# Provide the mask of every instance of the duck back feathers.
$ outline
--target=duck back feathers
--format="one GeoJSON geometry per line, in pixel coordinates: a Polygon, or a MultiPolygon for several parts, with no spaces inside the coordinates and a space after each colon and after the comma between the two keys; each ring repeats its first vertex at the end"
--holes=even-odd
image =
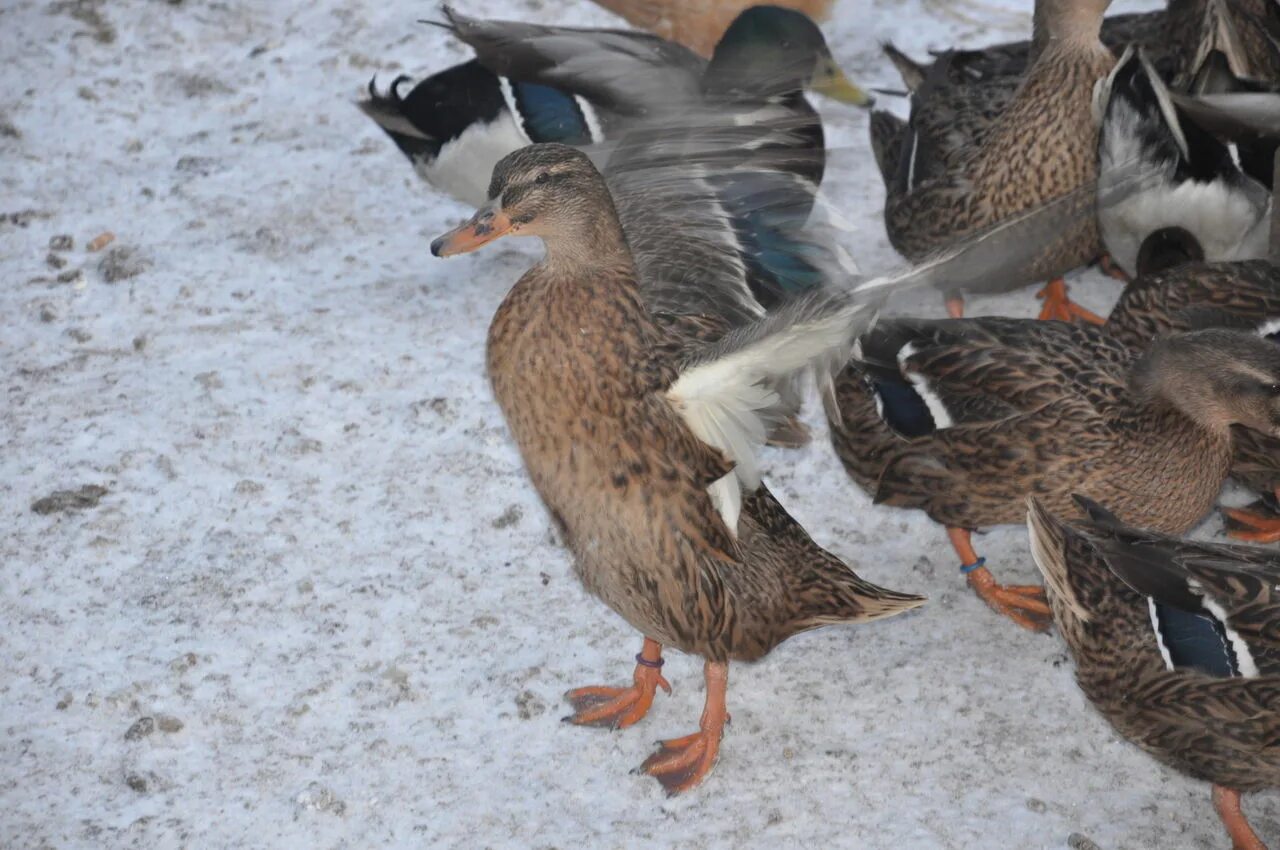
{"type": "MultiPolygon", "coordinates": [[[[1108,498],[1126,514],[1161,527],[1183,530],[1209,510],[1227,474],[1231,446],[1227,435],[1198,424],[1182,401],[1146,394],[1134,392],[1134,360],[1127,348],[1098,330],[1051,322],[984,319],[978,320],[885,321],[860,339],[859,358],[878,412],[879,434],[866,424],[881,465],[872,487],[876,502],[925,510],[935,521],[952,527],[973,528],[1016,522],[1022,515],[1022,499],[1030,492],[1065,510],[1074,491],[1108,498]],[[904,420],[929,426],[914,431],[901,427],[904,420]],[[893,393],[884,392],[885,384],[896,384],[893,393]]],[[[853,477],[869,480],[871,471],[862,467],[853,477]]]]}
{"type": "Polygon", "coordinates": [[[1045,577],[1058,626],[1075,660],[1077,680],[1091,702],[1122,735],[1164,763],[1202,780],[1244,791],[1280,784],[1280,711],[1280,667],[1275,638],[1280,611],[1275,594],[1280,565],[1275,554],[1259,548],[1195,543],[1123,525],[1097,506],[1081,500],[1088,518],[1064,520],[1033,498],[1027,515],[1034,556],[1045,577]]]}

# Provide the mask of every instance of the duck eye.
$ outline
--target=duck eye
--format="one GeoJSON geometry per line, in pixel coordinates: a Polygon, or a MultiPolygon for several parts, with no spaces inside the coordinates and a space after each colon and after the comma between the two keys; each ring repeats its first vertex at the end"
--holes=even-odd
{"type": "Polygon", "coordinates": [[[540,172],[535,178],[535,184],[544,184],[548,182],[550,178],[549,172],[540,172]]]}

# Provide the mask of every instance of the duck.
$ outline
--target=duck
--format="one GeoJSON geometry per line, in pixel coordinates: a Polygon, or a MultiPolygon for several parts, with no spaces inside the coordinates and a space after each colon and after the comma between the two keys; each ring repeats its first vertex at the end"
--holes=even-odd
{"type": "MultiPolygon", "coordinates": [[[[893,158],[886,150],[876,156],[886,177],[885,223],[890,242],[908,260],[917,261],[937,249],[1000,220],[1061,197],[1079,194],[1082,209],[1093,209],[1089,191],[1096,181],[1097,130],[1091,118],[1093,84],[1111,71],[1116,57],[1099,41],[1099,29],[1110,0],[1036,0],[1036,30],[1044,43],[1009,97],[1005,82],[980,79],[956,83],[950,72],[955,57],[940,59],[912,95],[911,115],[893,158]],[[993,98],[1001,98],[999,109],[992,109],[993,98]]],[[[1102,320],[1069,301],[1061,275],[1096,258],[1102,252],[1094,214],[1075,215],[1027,269],[990,284],[993,288],[1012,288],[1048,278],[1042,318],[1102,320]]],[[[873,144],[885,147],[886,123],[872,121],[873,144]]],[[[963,314],[963,299],[955,292],[948,299],[948,311],[954,318],[963,314]]]]}
{"type": "MultiPolygon", "coordinates": [[[[1236,850],[1266,850],[1242,809],[1241,794],[1280,785],[1280,647],[1275,638],[1280,621],[1280,555],[1257,547],[1195,542],[1125,523],[1098,503],[1079,496],[1070,513],[1052,510],[1035,495],[1028,500],[1027,521],[1035,563],[1044,577],[1056,625],[1074,661],[1077,682],[1088,699],[1120,736],[1171,768],[1212,786],[1212,802],[1236,850]]],[[[1272,397],[1273,422],[1280,426],[1280,412],[1272,397]]]]}
{"type": "MultiPolygon", "coordinates": [[[[754,0],[702,0],[695,4],[674,0],[594,0],[597,4],[619,15],[634,26],[651,31],[663,38],[679,43],[701,56],[710,56],[728,26],[736,16],[756,5],[754,0]]],[[[796,10],[815,20],[823,20],[828,17],[834,0],[782,0],[776,5],[796,10]]]]}
{"type": "Polygon", "coordinates": [[[572,28],[470,18],[445,5],[443,27],[474,50],[477,57],[413,84],[409,76],[397,76],[383,93],[378,90],[376,78],[369,83],[368,97],[357,104],[406,155],[420,177],[436,188],[473,207],[484,203],[488,188],[483,182],[500,157],[532,142],[555,142],[585,146],[615,139],[636,124],[673,122],[690,113],[731,113],[738,123],[759,126],[764,132],[757,144],[766,145],[771,128],[794,138],[785,167],[806,183],[816,188],[825,170],[824,134],[820,117],[804,97],[807,90],[860,106],[869,106],[874,100],[851,82],[836,63],[818,26],[803,13],[776,6],[755,6],[744,11],[730,24],[708,61],[676,43],[639,31],[572,28]]]}
{"type": "Polygon", "coordinates": [[[1098,87],[1095,98],[1095,117],[1099,121],[1098,156],[1099,196],[1109,196],[1115,184],[1138,170],[1150,176],[1115,201],[1098,204],[1098,221],[1104,247],[1113,261],[1129,276],[1137,274],[1137,251],[1148,234],[1172,227],[1191,233],[1209,262],[1257,259],[1267,256],[1271,214],[1271,190],[1244,172],[1235,145],[1220,140],[1188,118],[1172,98],[1169,89],[1141,50],[1127,49],[1110,75],[1098,87]]]}
{"type": "MultiPolygon", "coordinates": [[[[1173,80],[1177,89],[1201,93],[1229,91],[1280,79],[1280,50],[1273,39],[1280,23],[1280,10],[1265,0],[1175,0],[1164,9],[1107,16],[1100,27],[1100,40],[1118,56],[1131,46],[1143,50],[1165,78],[1173,80]]],[[[1003,43],[980,48],[933,51],[932,58],[948,56],[968,79],[990,81],[1005,79],[1011,92],[1045,38],[1035,19],[1032,40],[1003,43]]],[[[911,73],[903,79],[908,88],[927,74],[930,66],[890,52],[890,59],[901,73],[904,58],[911,73]]]]}
{"type": "MultiPolygon", "coordinates": [[[[1136,354],[1158,335],[1210,327],[1227,327],[1249,332],[1280,345],[1280,239],[1272,238],[1269,258],[1229,262],[1207,262],[1195,235],[1175,226],[1151,233],[1139,253],[1139,275],[1128,285],[1108,317],[1105,331],[1136,354]]],[[[1234,427],[1231,478],[1262,497],[1249,507],[1223,509],[1230,536],[1262,544],[1280,541],[1280,440],[1257,430],[1234,427]]]]}
{"type": "MultiPolygon", "coordinates": [[[[644,718],[658,689],[671,690],[661,671],[667,648],[704,658],[705,707],[696,733],[664,741],[640,767],[669,793],[681,793],[701,783],[715,766],[727,718],[726,699],[729,664],[758,660],[794,634],[830,624],[867,622],[900,614],[922,605],[923,597],[870,584],[814,541],[762,482],[755,453],[780,402],[771,382],[847,353],[849,341],[872,320],[873,309],[849,297],[810,295],[761,320],[735,323],[713,314],[650,310],[609,183],[584,152],[564,144],[542,142],[508,154],[494,167],[488,200],[470,219],[432,242],[430,251],[441,258],[472,251],[505,236],[540,237],[546,254],[511,287],[489,326],[485,372],[531,481],[573,557],[574,570],[585,587],[644,636],[630,685],[590,686],[568,692],[573,725],[625,728],[644,718]]],[[[622,150],[623,158],[653,156],[650,144],[638,144],[622,150]]],[[[613,157],[609,168],[626,167],[613,157]]]]}
{"type": "Polygon", "coordinates": [[[991,608],[1028,630],[1046,630],[1050,614],[1039,586],[1001,586],[972,545],[973,530],[1020,521],[1026,495],[1034,494],[1056,513],[1069,509],[1073,493],[1106,501],[1127,521],[1169,533],[1183,533],[1211,510],[1232,466],[1232,425],[1272,431],[1270,419],[1260,414],[1280,388],[1280,347],[1252,332],[1215,328],[1159,336],[1138,354],[1099,328],[1055,321],[985,318],[936,320],[886,319],[860,336],[826,406],[832,442],[849,475],[881,504],[919,509],[945,528],[968,584],[991,608]]]}

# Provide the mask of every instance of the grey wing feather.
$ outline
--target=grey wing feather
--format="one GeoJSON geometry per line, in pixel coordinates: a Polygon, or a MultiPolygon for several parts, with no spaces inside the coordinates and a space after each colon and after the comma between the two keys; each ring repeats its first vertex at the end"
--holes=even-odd
{"type": "Polygon", "coordinates": [[[467,17],[446,6],[443,11],[452,33],[474,49],[480,62],[499,75],[552,86],[608,104],[610,108],[624,114],[643,114],[697,98],[701,91],[701,77],[706,61],[681,46],[639,31],[555,27],[509,21],[483,20],[467,17]]]}

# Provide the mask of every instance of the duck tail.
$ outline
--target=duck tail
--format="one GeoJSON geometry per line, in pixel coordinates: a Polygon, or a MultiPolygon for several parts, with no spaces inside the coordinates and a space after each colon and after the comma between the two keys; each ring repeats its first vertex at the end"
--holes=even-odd
{"type": "Polygon", "coordinates": [[[357,102],[357,106],[395,141],[398,146],[408,154],[422,147],[433,145],[435,140],[412,122],[406,113],[405,102],[399,91],[399,85],[413,81],[406,75],[399,75],[393,80],[384,93],[378,91],[376,77],[370,80],[368,87],[368,97],[357,102]]]}
{"type": "Polygon", "coordinates": [[[901,51],[891,42],[886,41],[882,45],[882,50],[892,63],[902,79],[904,85],[912,94],[920,87],[927,75],[927,68],[901,51]]]}
{"type": "Polygon", "coordinates": [[[798,614],[794,623],[797,632],[840,623],[867,622],[897,615],[921,606],[926,602],[925,597],[884,588],[861,578],[838,559],[824,552],[825,557],[811,569],[797,571],[788,575],[790,584],[789,593],[798,614]]]}
{"type": "Polygon", "coordinates": [[[1039,500],[1032,496],[1027,499],[1027,523],[1034,562],[1044,577],[1051,599],[1060,602],[1063,610],[1070,612],[1080,621],[1088,622],[1091,616],[1072,590],[1067,559],[1067,529],[1063,522],[1051,514],[1039,500]]]}

